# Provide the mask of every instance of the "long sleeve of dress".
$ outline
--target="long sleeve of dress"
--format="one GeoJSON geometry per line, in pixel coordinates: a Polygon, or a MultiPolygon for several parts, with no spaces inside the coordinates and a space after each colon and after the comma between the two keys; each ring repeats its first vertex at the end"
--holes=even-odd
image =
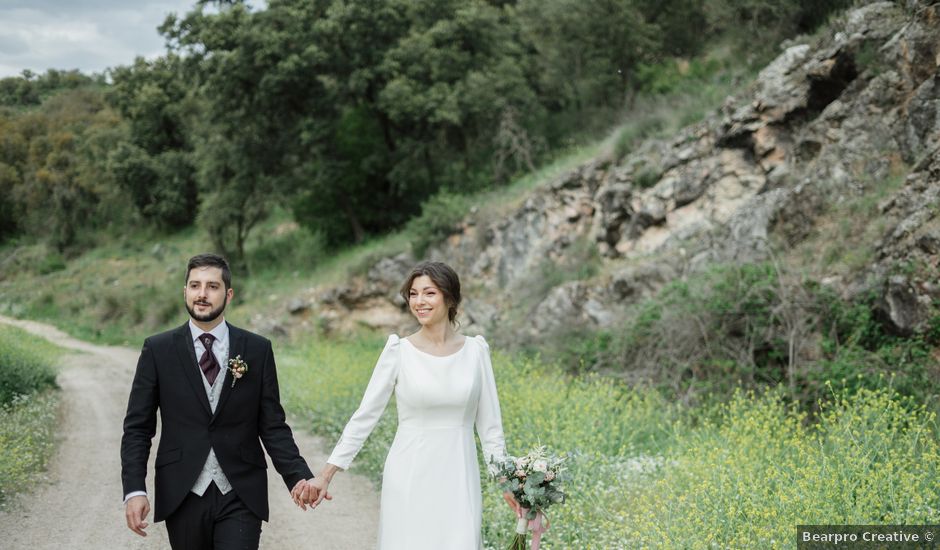
{"type": "Polygon", "coordinates": [[[501,418],[501,413],[491,359],[489,347],[483,336],[476,336],[483,348],[483,360],[481,394],[475,421],[475,426],[481,442],[484,459],[491,473],[495,471],[492,461],[506,459],[505,441],[501,418]]]}
{"type": "Polygon", "coordinates": [[[343,469],[347,469],[376,425],[387,405],[395,386],[400,360],[400,340],[398,335],[390,335],[383,351],[379,358],[359,406],[346,425],[327,462],[343,469]]]}

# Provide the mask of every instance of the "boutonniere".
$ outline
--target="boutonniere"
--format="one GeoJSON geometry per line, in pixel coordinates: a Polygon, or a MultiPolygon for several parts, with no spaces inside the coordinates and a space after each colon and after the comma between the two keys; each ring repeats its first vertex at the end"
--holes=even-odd
{"type": "Polygon", "coordinates": [[[231,373],[233,378],[232,383],[233,388],[236,382],[236,381],[246,374],[248,370],[248,365],[239,355],[234,358],[230,358],[228,361],[228,369],[231,373]]]}

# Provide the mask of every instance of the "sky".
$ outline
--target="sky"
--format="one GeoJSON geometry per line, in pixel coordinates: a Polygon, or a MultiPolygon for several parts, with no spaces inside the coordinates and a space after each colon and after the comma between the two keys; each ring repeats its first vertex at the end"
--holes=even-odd
{"type": "Polygon", "coordinates": [[[153,58],[164,53],[164,40],[155,29],[164,21],[167,14],[174,12],[181,16],[190,10],[197,0],[0,0],[0,78],[20,75],[25,68],[40,74],[51,68],[64,70],[77,69],[87,74],[104,72],[105,68],[131,64],[136,56],[153,58]]]}

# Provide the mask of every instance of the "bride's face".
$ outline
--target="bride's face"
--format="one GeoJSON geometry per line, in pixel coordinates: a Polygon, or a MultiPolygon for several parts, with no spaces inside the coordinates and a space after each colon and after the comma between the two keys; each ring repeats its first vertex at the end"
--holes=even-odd
{"type": "Polygon", "coordinates": [[[443,294],[428,276],[421,275],[413,280],[409,295],[409,307],[412,313],[422,326],[434,325],[448,320],[448,308],[443,294]]]}

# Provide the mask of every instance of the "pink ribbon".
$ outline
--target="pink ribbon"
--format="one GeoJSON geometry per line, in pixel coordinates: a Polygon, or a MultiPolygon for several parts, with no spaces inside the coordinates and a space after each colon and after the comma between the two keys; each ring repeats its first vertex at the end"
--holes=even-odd
{"type": "MultiPolygon", "coordinates": [[[[540,544],[541,534],[548,530],[550,524],[547,516],[546,516],[540,511],[538,511],[534,519],[528,521],[528,529],[532,531],[531,550],[539,550],[540,544]],[[543,516],[545,521],[544,526],[543,526],[542,522],[543,516]]],[[[523,517],[528,514],[529,510],[523,508],[522,513],[523,517]]]]}

